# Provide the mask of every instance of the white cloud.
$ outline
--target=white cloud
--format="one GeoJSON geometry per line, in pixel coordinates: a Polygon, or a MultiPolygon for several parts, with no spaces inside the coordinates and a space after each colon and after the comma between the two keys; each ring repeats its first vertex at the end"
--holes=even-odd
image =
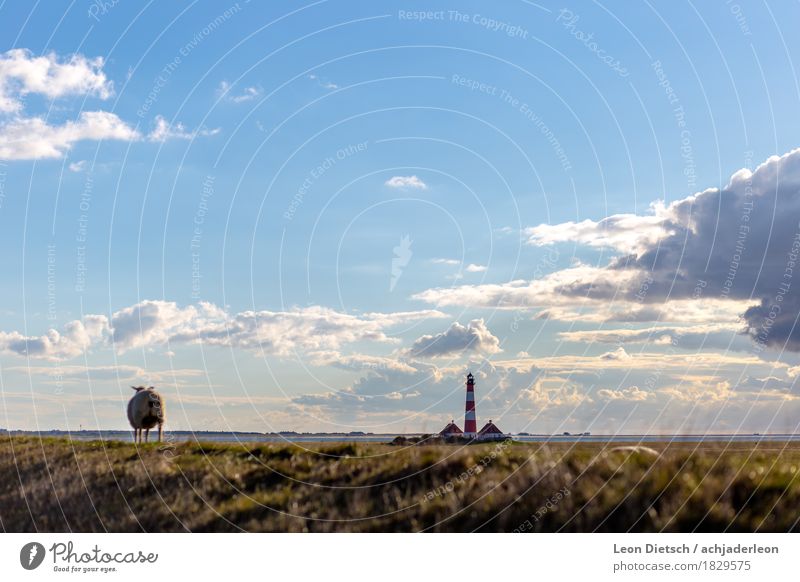
{"type": "Polygon", "coordinates": [[[435,258],[430,261],[434,264],[440,264],[452,266],[460,265],[461,261],[454,259],[439,258],[435,258]]]}
{"type": "Polygon", "coordinates": [[[530,388],[522,390],[520,394],[528,406],[538,410],[557,407],[575,407],[581,404],[591,402],[591,398],[575,383],[560,377],[543,377],[536,380],[530,388]]]}
{"type": "Polygon", "coordinates": [[[69,170],[76,173],[81,172],[85,169],[87,164],[86,160],[81,160],[79,161],[70,163],[68,167],[69,170]]]}
{"type": "Polygon", "coordinates": [[[64,360],[76,357],[98,346],[112,345],[121,353],[131,349],[161,346],[173,343],[203,343],[209,345],[234,347],[280,356],[307,354],[312,358],[324,352],[336,352],[345,345],[361,341],[396,343],[385,332],[393,326],[419,320],[447,317],[442,312],[430,310],[412,312],[351,314],[317,306],[280,311],[246,311],[232,314],[212,304],[203,302],[183,307],[168,301],[146,300],[113,313],[110,321],[103,315],[88,315],[81,320],[68,323],[61,332],[52,328],[41,336],[24,336],[18,332],[0,332],[0,353],[49,360],[64,360]]]}
{"type": "Polygon", "coordinates": [[[427,189],[427,185],[415,175],[410,176],[395,176],[386,181],[385,185],[392,188],[400,188],[427,189]]]}
{"type": "Polygon", "coordinates": [[[579,222],[569,222],[552,225],[547,224],[526,228],[523,233],[528,236],[528,244],[539,246],[565,242],[571,242],[599,248],[610,248],[627,253],[638,253],[650,247],[660,239],[670,234],[669,223],[670,215],[661,203],[651,205],[652,215],[642,216],[630,214],[614,215],[597,222],[590,220],[579,222]]]}
{"type": "Polygon", "coordinates": [[[378,356],[374,356],[365,354],[354,354],[346,355],[336,351],[323,351],[319,352],[314,352],[310,354],[312,364],[319,367],[326,366],[330,366],[346,370],[359,370],[363,371],[378,370],[389,370],[399,372],[412,373],[415,369],[402,358],[378,356]]]}
{"type": "MultiPolygon", "coordinates": [[[[304,414],[311,414],[316,418],[333,415],[351,420],[355,417],[366,417],[369,424],[374,424],[381,414],[392,411],[403,410],[414,416],[424,415],[427,407],[440,406],[441,400],[451,391],[453,386],[458,387],[461,378],[451,384],[442,381],[446,378],[435,366],[420,362],[410,362],[406,369],[380,368],[368,372],[352,384],[341,389],[322,393],[301,395],[292,398],[293,405],[304,414]]],[[[463,408],[463,395],[460,399],[463,408]]]]}
{"type": "Polygon", "coordinates": [[[491,283],[432,288],[413,295],[412,297],[438,307],[462,307],[513,310],[531,310],[535,318],[580,322],[616,322],[679,321],[683,323],[734,323],[753,301],[717,297],[687,298],[680,297],[659,303],[638,301],[631,291],[643,288],[649,275],[636,270],[612,270],[584,265],[578,265],[551,273],[531,281],[515,280],[503,283],[491,283]]]}
{"type": "Polygon", "coordinates": [[[568,268],[531,281],[515,280],[504,283],[475,285],[431,289],[415,294],[412,298],[438,305],[501,308],[514,309],[525,307],[565,304],[574,305],[581,297],[565,296],[579,286],[585,287],[587,295],[601,292],[612,297],[617,286],[626,286],[637,279],[637,274],[623,271],[611,274],[618,279],[612,282],[605,280],[603,289],[592,286],[591,281],[605,273],[604,269],[582,265],[568,268]]]}
{"type": "Polygon", "coordinates": [[[718,381],[717,382],[699,383],[686,383],[676,386],[671,386],[663,389],[661,392],[676,399],[693,403],[708,402],[720,402],[732,399],[736,395],[731,389],[730,381],[718,381]]]}
{"type": "Polygon", "coordinates": [[[626,352],[624,348],[620,346],[616,350],[602,354],[599,358],[606,360],[628,360],[632,357],[626,352]]]}
{"type": "Polygon", "coordinates": [[[484,272],[487,270],[487,266],[470,263],[465,269],[467,272],[472,273],[484,272]]]}
{"type": "Polygon", "coordinates": [[[59,158],[77,142],[85,140],[134,140],[140,137],[137,131],[112,113],[97,111],[95,112],[82,112],[77,121],[70,121],[58,126],[49,125],[41,118],[16,118],[0,126],[0,158],[12,160],[26,160],[59,158]]]}
{"type": "Polygon", "coordinates": [[[410,356],[423,358],[449,356],[469,352],[487,354],[494,354],[500,352],[500,341],[486,326],[483,319],[474,319],[464,326],[455,321],[446,331],[433,335],[426,335],[419,338],[414,342],[409,351],[410,356]]]}
{"type": "Polygon", "coordinates": [[[420,392],[415,390],[411,392],[402,392],[396,391],[386,394],[385,398],[392,400],[402,400],[412,398],[416,398],[420,396],[420,392]]]}
{"type": "Polygon", "coordinates": [[[338,89],[339,85],[329,81],[321,79],[320,77],[314,74],[309,74],[307,79],[315,80],[320,87],[330,90],[338,89]]]}
{"type": "Polygon", "coordinates": [[[641,389],[637,386],[631,386],[630,388],[618,389],[600,389],[597,393],[599,397],[608,400],[619,400],[639,402],[647,400],[655,397],[655,394],[641,389]]]}
{"type": "Polygon", "coordinates": [[[222,81],[218,90],[221,96],[222,96],[228,101],[236,104],[250,101],[258,97],[263,93],[262,89],[254,86],[245,87],[239,94],[233,93],[233,86],[226,81],[222,81]]]}
{"type": "Polygon", "coordinates": [[[45,366],[8,367],[5,371],[23,373],[31,377],[44,377],[46,383],[76,383],[90,381],[118,380],[123,383],[142,384],[179,383],[186,379],[203,377],[208,373],[201,369],[187,369],[147,370],[141,367],[123,364],[94,366],[78,365],[59,365],[45,366]]]}
{"type": "Polygon", "coordinates": [[[19,356],[27,356],[33,359],[55,360],[70,359],[83,354],[95,344],[103,339],[108,329],[108,321],[106,317],[101,315],[88,315],[81,320],[77,320],[67,323],[61,331],[51,329],[41,336],[25,336],[16,331],[8,332],[0,332],[0,353],[19,356]]]}
{"type": "Polygon", "coordinates": [[[741,315],[753,302],[744,300],[728,300],[715,298],[699,299],[675,299],[661,303],[641,304],[629,302],[625,297],[604,303],[590,300],[575,300],[573,305],[569,305],[562,296],[559,305],[542,310],[535,315],[539,319],[551,319],[561,321],[601,323],[612,322],[634,323],[653,322],[680,322],[686,324],[712,324],[723,321],[728,325],[741,330],[741,324],[733,323],[739,321],[741,315]]]}
{"type": "Polygon", "coordinates": [[[550,372],[562,374],[571,374],[577,372],[592,372],[600,370],[641,370],[647,372],[656,370],[666,373],[677,373],[683,370],[694,370],[712,375],[724,369],[739,371],[745,366],[754,369],[789,369],[788,365],[778,362],[767,362],[752,354],[714,353],[703,352],[693,353],[676,353],[637,352],[627,353],[628,357],[606,359],[601,356],[564,355],[492,361],[495,366],[505,368],[536,368],[550,372]]]}
{"type": "Polygon", "coordinates": [[[171,139],[191,140],[197,137],[212,136],[220,132],[219,128],[210,129],[202,128],[191,131],[187,130],[184,125],[178,122],[171,124],[161,115],[157,115],[155,119],[155,126],[148,136],[148,140],[154,142],[164,142],[171,139]]]}
{"type": "Polygon", "coordinates": [[[670,337],[683,334],[706,335],[726,331],[734,331],[741,327],[734,324],[710,324],[704,325],[680,327],[676,326],[655,326],[637,329],[606,329],[559,332],[558,337],[564,341],[614,344],[619,343],[643,343],[666,336],[670,337]]]}
{"type": "Polygon", "coordinates": [[[634,329],[610,329],[561,332],[557,336],[564,341],[587,343],[616,344],[640,344],[669,345],[682,349],[716,349],[740,351],[752,351],[752,345],[748,338],[741,335],[742,323],[710,324],[687,326],[673,326],[665,325],[634,329]]]}
{"type": "Polygon", "coordinates": [[[82,55],[75,54],[62,58],[52,52],[41,56],[34,56],[28,49],[12,49],[0,55],[0,112],[11,113],[18,113],[22,108],[20,97],[31,93],[40,94],[53,99],[73,95],[90,95],[105,99],[113,95],[113,85],[106,77],[102,70],[104,62],[101,57],[89,59],[82,55]]]}

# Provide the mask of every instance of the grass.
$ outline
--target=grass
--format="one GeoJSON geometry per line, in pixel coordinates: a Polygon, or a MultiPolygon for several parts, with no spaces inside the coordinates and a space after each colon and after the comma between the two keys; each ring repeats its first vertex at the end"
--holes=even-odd
{"type": "Polygon", "coordinates": [[[430,445],[405,447],[371,444],[254,445],[189,443],[135,446],[128,443],[0,436],[0,527],[9,532],[168,531],[453,531],[736,531],[797,531],[800,517],[800,446],[794,443],[722,444],[657,443],[638,448],[586,443],[541,445],[524,443],[453,446],[430,445]]]}

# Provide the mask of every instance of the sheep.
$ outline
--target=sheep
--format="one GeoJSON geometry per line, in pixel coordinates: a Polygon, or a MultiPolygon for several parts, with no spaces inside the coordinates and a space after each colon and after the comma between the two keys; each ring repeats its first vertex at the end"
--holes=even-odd
{"type": "Polygon", "coordinates": [[[148,442],[150,428],[151,429],[158,425],[158,441],[162,442],[163,425],[166,419],[164,399],[152,386],[147,388],[143,386],[131,386],[136,392],[128,403],[127,412],[128,419],[134,430],[134,440],[137,444],[142,442],[142,431],[144,431],[144,442],[148,442]]]}

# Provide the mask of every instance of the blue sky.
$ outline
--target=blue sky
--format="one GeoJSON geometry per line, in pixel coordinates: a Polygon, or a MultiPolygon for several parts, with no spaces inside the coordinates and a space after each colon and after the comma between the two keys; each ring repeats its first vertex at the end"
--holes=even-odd
{"type": "Polygon", "coordinates": [[[63,8],[6,1],[0,11],[0,243],[5,261],[0,287],[1,426],[16,428],[124,428],[129,384],[156,384],[168,399],[171,429],[435,431],[463,411],[463,375],[476,371],[479,422],[493,417],[506,431],[794,431],[798,409],[798,286],[785,276],[797,220],[800,83],[796,74],[798,6],[744,2],[610,4],[505,2],[383,3],[315,2],[150,4],[77,1],[63,8]]]}

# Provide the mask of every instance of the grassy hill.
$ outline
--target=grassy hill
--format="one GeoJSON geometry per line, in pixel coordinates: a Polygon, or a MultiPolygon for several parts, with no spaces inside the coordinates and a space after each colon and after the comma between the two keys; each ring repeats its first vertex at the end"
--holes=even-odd
{"type": "Polygon", "coordinates": [[[136,447],[131,444],[0,436],[0,525],[4,531],[434,531],[736,531],[797,531],[800,517],[800,447],[795,444],[653,444],[637,449],[596,444],[548,445],[511,443],[462,446],[395,446],[366,444],[252,445],[187,443],[136,447]]]}

